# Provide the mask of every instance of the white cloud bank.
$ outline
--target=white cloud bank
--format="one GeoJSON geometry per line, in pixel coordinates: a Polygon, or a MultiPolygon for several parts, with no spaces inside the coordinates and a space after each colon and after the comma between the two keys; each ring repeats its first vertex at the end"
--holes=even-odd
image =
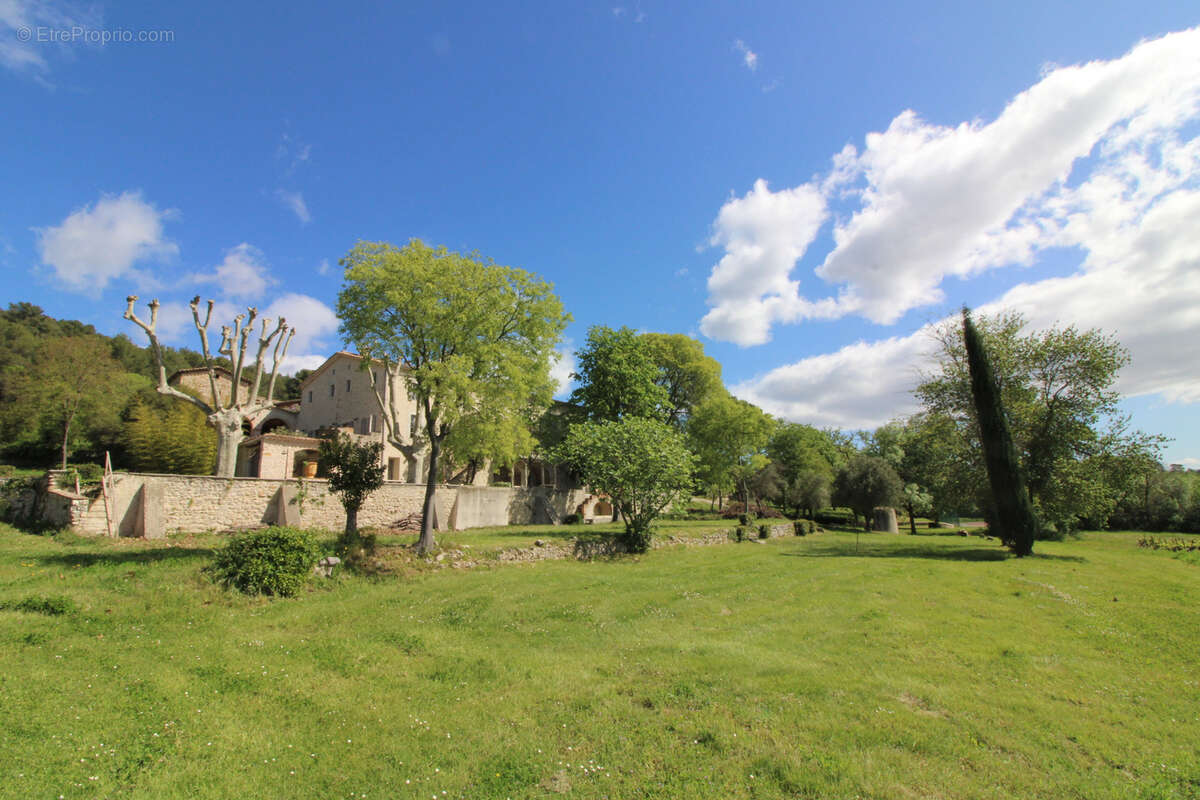
{"type": "Polygon", "coordinates": [[[141,276],[135,267],[137,263],[167,260],[178,254],[178,246],[165,237],[163,222],[173,216],[173,212],[159,210],[143,199],[140,192],[127,191],[119,195],[104,195],[92,206],[86,206],[73,212],[58,225],[37,230],[37,248],[43,264],[52,268],[57,278],[71,291],[99,294],[112,279],[141,276]]]}
{"type": "MultiPolygon", "coordinates": [[[[979,311],[986,313],[1008,308],[1024,312],[1034,329],[1069,323],[1115,331],[1134,359],[1121,375],[1120,388],[1129,395],[1160,393],[1171,402],[1200,402],[1200,240],[1194,229],[1200,214],[1200,139],[1194,136],[1200,116],[1200,28],[1140,44],[1119,60],[1050,69],[1038,83],[1015,98],[994,122],[942,127],[923,122],[911,110],[898,116],[885,132],[869,134],[861,154],[849,146],[835,157],[830,173],[800,187],[772,193],[761,180],[748,195],[728,201],[714,223],[713,241],[727,251],[709,276],[710,311],[700,323],[704,334],[748,346],[769,341],[773,324],[856,314],[881,324],[893,323],[911,309],[946,302],[943,284],[948,277],[966,278],[989,269],[1031,264],[1047,248],[1075,247],[1084,255],[1074,275],[1018,285],[979,311]],[[791,275],[838,198],[850,198],[852,210],[833,224],[834,246],[813,273],[837,292],[811,300],[791,275]]],[[[842,427],[871,427],[912,408],[909,394],[918,370],[928,363],[928,338],[921,332],[858,345],[779,368],[735,388],[740,395],[789,418],[842,427]]]]}

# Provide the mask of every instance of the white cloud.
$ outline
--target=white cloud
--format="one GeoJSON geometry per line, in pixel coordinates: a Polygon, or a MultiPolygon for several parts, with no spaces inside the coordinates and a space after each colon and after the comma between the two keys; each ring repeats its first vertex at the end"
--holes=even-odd
{"type": "MultiPolygon", "coordinates": [[[[906,173],[902,202],[883,202],[882,182],[869,183],[863,193],[874,195],[859,213],[884,221],[863,223],[883,231],[902,217],[917,226],[912,235],[869,233],[852,245],[895,253],[897,263],[913,265],[917,256],[910,238],[944,254],[947,264],[914,267],[908,277],[896,278],[897,269],[881,273],[878,282],[902,281],[893,298],[918,297],[924,292],[938,292],[943,275],[968,275],[985,268],[1030,260],[1047,247],[1075,248],[1083,255],[1076,270],[1068,275],[1018,284],[976,310],[983,314],[1013,309],[1024,314],[1032,331],[1070,324],[1114,333],[1132,358],[1117,380],[1119,390],[1127,396],[1158,394],[1168,402],[1200,403],[1200,256],[1200,237],[1195,236],[1195,221],[1200,218],[1200,137],[1195,136],[1200,107],[1200,34],[1191,31],[1139,46],[1125,60],[1071,69],[1070,83],[1082,81],[1079,72],[1104,68],[1103,75],[1090,78],[1090,112],[1068,103],[1079,114],[1095,119],[1098,106],[1112,119],[1114,102],[1098,100],[1094,84],[1106,82],[1133,109],[1096,139],[1083,175],[1052,177],[1049,189],[1020,201],[1020,207],[998,227],[960,226],[983,206],[1011,206],[1022,191],[1009,191],[1005,203],[975,195],[991,191],[977,182],[958,183],[962,175],[979,175],[978,159],[994,171],[995,154],[974,151],[956,159],[952,176],[929,163],[920,179],[906,173]],[[911,199],[919,196],[949,215],[949,196],[972,208],[946,219],[946,227],[958,229],[957,245],[944,242],[945,230],[925,231],[937,227],[911,199]],[[1163,65],[1164,77],[1150,81],[1146,62],[1163,65]],[[963,253],[957,262],[950,255],[956,246],[963,253]],[[923,187],[923,180],[933,181],[936,191],[923,187]],[[1144,96],[1132,99],[1134,84],[1144,96]],[[1116,68],[1128,58],[1138,63],[1116,68]]],[[[930,341],[924,328],[909,335],[855,345],[774,369],[734,388],[741,395],[787,418],[842,427],[872,427],[915,408],[909,393],[919,371],[930,368],[930,341]]],[[[1049,174],[1047,163],[1069,166],[1074,157],[1048,142],[1051,157],[1025,165],[1009,184],[1049,174]]],[[[875,294],[854,284],[838,302],[842,313],[854,303],[882,318],[890,316],[873,309],[875,294]]],[[[844,152],[824,186],[827,197],[846,182],[848,158],[844,152]]],[[[839,253],[851,253],[854,220],[839,227],[841,239],[822,269],[839,253]]],[[[972,135],[983,129],[967,126],[945,136],[972,135]]],[[[1029,148],[1013,135],[1010,146],[1028,154],[1029,148]]],[[[778,295],[759,304],[765,308],[785,302],[778,295]]],[[[1044,80],[1062,77],[1059,68],[1044,80]]]]}
{"type": "Polygon", "coordinates": [[[49,0],[0,0],[0,66],[29,75],[47,85],[44,77],[51,70],[45,54],[53,52],[69,53],[73,44],[38,41],[39,28],[68,31],[75,27],[94,29],[102,25],[102,17],[97,6],[78,6],[74,4],[49,0]]]}
{"type": "Polygon", "coordinates": [[[338,328],[338,320],[334,311],[324,303],[310,296],[296,293],[286,293],[276,299],[259,313],[276,321],[281,315],[296,332],[289,346],[289,352],[284,367],[289,374],[303,368],[311,369],[319,365],[337,349],[334,337],[338,328]]]}
{"type": "Polygon", "coordinates": [[[231,299],[251,299],[262,296],[268,287],[277,282],[271,277],[262,252],[257,248],[247,243],[242,243],[227,251],[223,260],[215,269],[214,274],[197,274],[192,276],[191,280],[196,283],[215,283],[224,297],[231,299]]]}
{"type": "MultiPolygon", "coordinates": [[[[713,270],[731,284],[744,277],[750,285],[761,286],[761,275],[774,275],[771,288],[733,308],[710,286],[712,309],[702,327],[708,335],[748,345],[767,341],[772,323],[858,314],[878,323],[893,323],[909,310],[945,301],[942,285],[947,277],[968,277],[996,267],[1031,264],[1043,248],[1083,243],[1083,230],[1105,225],[1106,208],[1087,205],[1068,179],[1100,175],[1141,173],[1151,183],[1137,183],[1133,191],[1151,197],[1175,175],[1197,176],[1185,146],[1172,148],[1180,163],[1153,163],[1158,149],[1171,146],[1177,133],[1200,113],[1200,28],[1141,43],[1119,60],[1050,69],[1036,85],[1014,98],[996,120],[986,124],[975,120],[947,128],[924,121],[911,111],[900,113],[885,132],[868,134],[862,153],[849,146],[835,157],[831,171],[823,178],[784,192],[813,191],[852,200],[849,216],[837,219],[832,232],[835,245],[814,272],[837,293],[811,301],[788,276],[814,236],[794,238],[806,243],[785,266],[774,243],[791,232],[778,230],[792,224],[763,201],[761,214],[743,225],[748,234],[733,244],[714,235],[714,243],[726,245],[726,255],[713,270]]],[[[716,226],[719,232],[725,211],[737,198],[721,209],[716,226]]],[[[1102,183],[1094,182],[1090,190],[1103,193],[1102,183]]]]}
{"type": "Polygon", "coordinates": [[[816,426],[850,429],[874,428],[897,416],[916,410],[910,391],[917,381],[919,370],[927,365],[933,344],[925,329],[911,335],[874,342],[858,342],[831,353],[807,358],[793,364],[776,368],[764,375],[731,387],[733,393],[775,415],[816,426]]]}
{"type": "Polygon", "coordinates": [[[293,192],[282,189],[278,189],[275,194],[278,199],[290,210],[293,212],[302,224],[308,224],[311,220],[311,214],[301,192],[293,192]]]}
{"type": "Polygon", "coordinates": [[[291,176],[302,165],[310,161],[312,150],[311,145],[300,140],[285,131],[282,135],[275,152],[275,158],[282,163],[284,176],[291,176]]]}
{"type": "Polygon", "coordinates": [[[556,350],[556,359],[551,368],[551,377],[555,381],[557,388],[555,392],[556,397],[565,397],[569,392],[573,382],[571,375],[577,369],[577,364],[574,350],[569,343],[556,350]]]}
{"type": "Polygon", "coordinates": [[[331,267],[328,259],[321,259],[317,267],[317,274],[324,276],[329,274],[331,267]]]}
{"type": "Polygon", "coordinates": [[[745,44],[743,40],[739,39],[734,42],[734,49],[741,54],[744,65],[751,71],[756,71],[758,64],[758,55],[754,52],[745,44]]]}
{"type": "Polygon", "coordinates": [[[86,206],[73,212],[57,226],[37,230],[37,246],[41,259],[70,290],[97,294],[112,280],[124,277],[139,277],[134,265],[140,262],[164,260],[176,255],[179,247],[164,236],[163,222],[173,216],[173,212],[160,210],[143,200],[140,192],[127,191],[119,195],[104,195],[92,206],[86,206]]]}
{"type": "Polygon", "coordinates": [[[810,245],[827,216],[826,204],[821,192],[811,184],[773,193],[761,178],[745,196],[729,200],[722,208],[715,222],[710,244],[723,246],[727,253],[713,269],[708,280],[709,302],[714,306],[701,321],[701,329],[707,336],[736,342],[742,345],[762,344],[770,339],[770,323],[775,319],[798,319],[804,316],[821,316],[821,308],[802,299],[798,291],[799,283],[788,279],[792,267],[810,245]]]}
{"type": "MultiPolygon", "coordinates": [[[[976,310],[985,315],[1011,310],[1025,314],[1029,331],[1068,325],[1114,333],[1132,359],[1119,375],[1117,387],[1126,396],[1160,394],[1167,402],[1200,403],[1200,375],[1194,370],[1200,359],[1200,238],[1193,236],[1193,221],[1200,218],[1200,189],[1179,189],[1160,199],[1144,216],[1136,217],[1124,205],[1136,205],[1135,193],[1105,174],[1080,187],[1077,193],[1108,209],[1116,224],[1104,224],[1099,213],[1084,214],[1076,221],[1088,231],[1080,238],[1091,252],[1079,271],[1069,276],[1021,284],[976,310]],[[1106,197],[1095,184],[1105,185],[1111,194],[1106,197]]],[[[872,428],[917,408],[910,394],[921,373],[934,367],[933,343],[926,326],[909,335],[871,343],[862,342],[778,368],[732,388],[736,394],[788,419],[843,428],[872,428]]]]}

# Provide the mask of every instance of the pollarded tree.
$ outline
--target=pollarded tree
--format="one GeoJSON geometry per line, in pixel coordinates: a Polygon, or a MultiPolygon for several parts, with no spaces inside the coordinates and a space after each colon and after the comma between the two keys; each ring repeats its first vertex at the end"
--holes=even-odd
{"type": "Polygon", "coordinates": [[[337,300],[342,334],[359,352],[374,390],[389,442],[413,459],[415,443],[428,444],[425,500],[418,551],[426,554],[436,546],[433,531],[435,492],[443,447],[458,425],[469,419],[487,419],[486,442],[474,441],[477,453],[508,450],[513,442],[529,436],[531,411],[547,407],[554,391],[550,368],[555,348],[569,319],[550,284],[524,270],[495,264],[477,254],[459,254],[442,247],[432,248],[415,239],[402,249],[387,243],[358,242],[342,261],[346,282],[337,300]],[[417,443],[410,440],[409,413],[393,402],[402,387],[416,400],[420,421],[417,443]]]}
{"type": "Polygon", "coordinates": [[[897,505],[902,495],[902,483],[894,468],[883,459],[875,456],[858,455],[851,458],[839,471],[834,481],[833,500],[834,505],[849,508],[864,519],[864,530],[869,530],[873,511],[876,507],[897,505]]]}
{"type": "Polygon", "coordinates": [[[554,457],[572,467],[592,490],[609,496],[625,524],[625,541],[631,552],[645,552],[649,547],[652,535],[651,525],[661,512],[691,488],[694,458],[687,448],[682,435],[669,425],[654,419],[627,417],[620,420],[601,422],[585,422],[571,426],[564,442],[555,449],[554,457]]]}
{"type": "Polygon", "coordinates": [[[356,442],[343,433],[336,438],[322,440],[317,456],[326,469],[329,481],[329,491],[338,497],[343,506],[346,517],[343,540],[346,545],[353,545],[356,541],[358,532],[357,515],[366,499],[383,485],[382,442],[356,442]]]}
{"type": "Polygon", "coordinates": [[[254,358],[254,377],[248,391],[242,382],[243,370],[249,368],[246,358],[255,323],[259,321],[257,309],[253,307],[235,317],[232,326],[223,326],[217,354],[227,357],[233,365],[228,393],[219,391],[215,358],[210,349],[208,334],[214,303],[209,299],[203,323],[199,311],[200,296],[194,297],[190,305],[209,379],[210,393],[207,401],[170,386],[157,331],[159,304],[156,298],[149,303],[150,315],[148,322],[138,318],[134,311],[137,295],[127,297],[127,307],[123,316],[145,331],[150,341],[158,374],[157,391],[193,405],[205,414],[208,422],[217,432],[217,445],[215,474],[220,477],[233,477],[236,469],[238,447],[244,437],[242,424],[245,418],[271,407],[278,370],[294,332],[282,317],[272,330],[269,319],[263,317],[254,358]],[[265,396],[261,394],[265,355],[273,343],[272,364],[265,396]]]}

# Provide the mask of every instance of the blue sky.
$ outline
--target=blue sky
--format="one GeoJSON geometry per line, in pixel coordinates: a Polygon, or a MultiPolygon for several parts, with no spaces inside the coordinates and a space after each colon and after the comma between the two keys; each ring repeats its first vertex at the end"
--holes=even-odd
{"type": "Polygon", "coordinates": [[[1120,381],[1136,426],[1174,436],[1166,460],[1200,466],[1200,254],[1194,227],[1200,208],[1200,32],[1194,3],[1068,3],[710,3],[475,3],[321,7],[307,4],[86,4],[0,0],[0,84],[3,94],[0,225],[1,302],[32,301],[54,316],[84,319],[106,332],[135,332],[120,317],[126,293],[162,298],[164,332],[176,345],[195,346],[184,304],[195,293],[216,298],[222,311],[252,303],[298,324],[293,366],[309,366],[340,346],[332,310],[341,281],[337,261],[358,239],[404,242],[413,236],[529,269],[552,281],[573,316],[561,369],[593,323],[692,334],[721,362],[730,388],[774,413],[821,426],[870,427],[913,409],[909,389],[930,358],[924,329],[963,305],[1021,310],[1035,327],[1070,323],[1114,331],[1134,356],[1120,381]]]}

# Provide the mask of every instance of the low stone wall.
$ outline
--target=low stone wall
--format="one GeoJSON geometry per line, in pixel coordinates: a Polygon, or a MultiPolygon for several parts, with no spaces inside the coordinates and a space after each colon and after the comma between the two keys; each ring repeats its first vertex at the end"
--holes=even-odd
{"type": "MultiPolygon", "coordinates": [[[[116,473],[113,480],[114,527],[119,536],[157,538],[170,533],[236,529],[271,524],[284,524],[340,530],[346,521],[341,503],[328,489],[328,481],[321,479],[273,479],[116,473]]],[[[435,527],[441,530],[555,521],[554,512],[574,508],[584,494],[579,490],[563,491],[544,488],[513,488],[442,485],[435,492],[435,527]]],[[[421,514],[425,493],[424,484],[387,482],[367,499],[357,518],[361,527],[397,527],[411,516],[421,514]]],[[[70,522],[82,533],[102,534],[106,529],[103,499],[94,500],[84,516],[70,522]]]]}

